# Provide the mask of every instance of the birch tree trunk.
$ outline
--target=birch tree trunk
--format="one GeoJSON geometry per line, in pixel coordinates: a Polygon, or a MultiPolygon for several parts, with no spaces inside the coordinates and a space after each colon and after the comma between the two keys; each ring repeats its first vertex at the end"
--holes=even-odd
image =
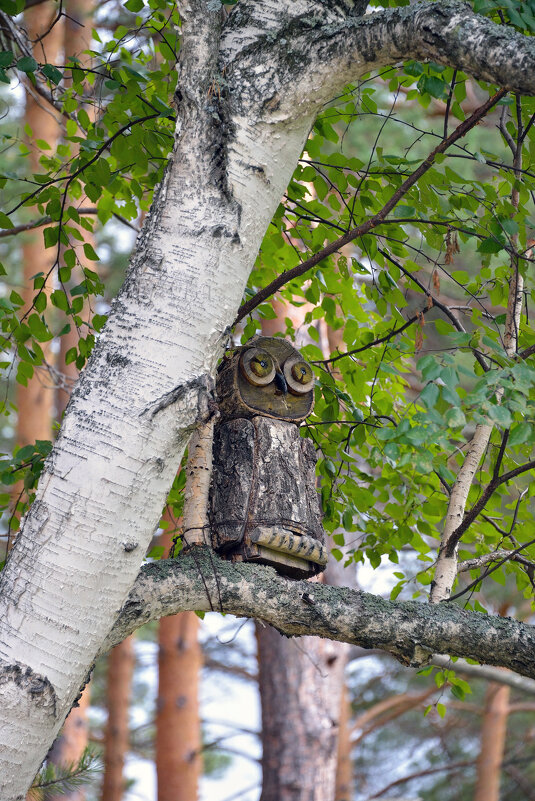
{"type": "Polygon", "coordinates": [[[21,799],[59,729],[136,578],[191,431],[211,414],[211,374],[221,353],[263,235],[291,175],[318,109],[339,93],[345,84],[374,68],[406,58],[434,59],[520,92],[535,92],[534,41],[509,31],[507,37],[488,20],[475,16],[468,6],[451,0],[388,10],[360,20],[366,3],[275,0],[238,4],[222,30],[223,16],[209,0],[193,0],[182,7],[177,126],[174,150],[140,237],[124,284],[71,401],[54,452],[45,467],[37,494],[0,581],[0,797],[5,801],[21,799]]]}

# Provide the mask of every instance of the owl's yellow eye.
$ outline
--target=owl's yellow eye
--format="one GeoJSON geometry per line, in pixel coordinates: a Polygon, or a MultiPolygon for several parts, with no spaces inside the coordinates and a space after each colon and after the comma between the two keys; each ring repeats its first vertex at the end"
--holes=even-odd
{"type": "Polygon", "coordinates": [[[250,368],[255,375],[259,377],[263,377],[269,374],[271,370],[273,365],[272,360],[264,356],[256,356],[252,358],[249,364],[250,368]]]}
{"type": "Polygon", "coordinates": [[[301,356],[293,356],[285,362],[283,370],[290,392],[296,395],[302,395],[312,391],[314,384],[314,376],[310,365],[304,361],[301,356]]]}
{"type": "Polygon", "coordinates": [[[240,369],[242,374],[249,383],[256,386],[265,386],[272,382],[275,377],[276,372],[272,356],[266,350],[259,348],[251,348],[243,352],[240,361],[240,369]]]}
{"type": "Polygon", "coordinates": [[[291,374],[295,380],[302,384],[307,384],[311,381],[313,376],[311,368],[306,362],[298,362],[292,366],[291,370],[291,374]]]}

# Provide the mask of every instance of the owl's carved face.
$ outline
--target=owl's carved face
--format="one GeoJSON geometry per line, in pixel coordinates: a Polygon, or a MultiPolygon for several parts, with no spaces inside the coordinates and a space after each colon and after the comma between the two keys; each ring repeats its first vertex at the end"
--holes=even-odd
{"type": "Polygon", "coordinates": [[[279,392],[285,395],[288,391],[295,395],[304,395],[313,389],[314,383],[314,377],[310,365],[297,353],[287,358],[283,365],[279,365],[278,359],[265,348],[253,347],[244,351],[239,362],[241,373],[249,383],[255,386],[267,386],[273,383],[275,387],[275,392],[279,392]]]}
{"type": "Polygon", "coordinates": [[[314,376],[311,367],[292,344],[282,338],[272,337],[259,337],[237,350],[220,374],[221,395],[226,396],[224,400],[230,400],[228,381],[232,377],[234,410],[225,402],[225,417],[251,417],[258,414],[270,417],[297,422],[304,420],[312,410],[314,397],[314,376]]]}

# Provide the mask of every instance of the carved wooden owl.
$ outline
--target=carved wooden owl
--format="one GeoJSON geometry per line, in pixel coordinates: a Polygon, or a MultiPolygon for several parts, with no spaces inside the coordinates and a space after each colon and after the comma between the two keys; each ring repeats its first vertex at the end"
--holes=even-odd
{"type": "Polygon", "coordinates": [[[210,509],[212,544],[216,551],[236,561],[256,561],[274,566],[280,572],[293,577],[307,577],[323,570],[327,560],[318,496],[315,485],[316,454],[311,441],[301,437],[298,426],[312,410],[314,401],[314,380],[311,368],[291,343],[280,338],[258,337],[237,350],[220,365],[217,382],[218,402],[221,416],[215,429],[210,509]]]}

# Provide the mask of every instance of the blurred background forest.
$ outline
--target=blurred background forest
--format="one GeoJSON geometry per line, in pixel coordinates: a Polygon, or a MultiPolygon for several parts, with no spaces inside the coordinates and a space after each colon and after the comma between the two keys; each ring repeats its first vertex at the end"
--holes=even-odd
{"type": "MultiPolygon", "coordinates": [[[[321,784],[323,762],[336,772],[336,800],[481,801],[535,799],[535,682],[511,677],[493,682],[480,666],[443,661],[416,673],[383,654],[307,639],[291,641],[250,621],[186,613],[141,629],[95,665],[92,678],[49,755],[30,797],[44,801],[196,801],[269,801],[291,799],[294,766],[321,784]],[[270,782],[275,773],[282,784],[275,790],[270,782]]],[[[515,144],[531,125],[534,102],[505,97],[435,169],[416,195],[402,199],[383,228],[343,248],[330,274],[322,267],[309,279],[295,281],[241,322],[234,335],[235,344],[259,331],[290,336],[318,369],[318,398],[308,431],[320,453],[319,482],[333,554],[325,580],[394,597],[418,597],[429,584],[431,529],[445,512],[439,488],[455,475],[455,446],[470,435],[481,397],[473,351],[492,355],[506,304],[503,276],[508,265],[491,266],[504,241],[520,237],[526,253],[532,236],[531,140],[522,138],[520,162],[515,144]],[[444,443],[434,429],[420,438],[393,437],[378,422],[398,414],[400,404],[413,415],[440,413],[456,433],[441,465],[436,461],[444,443]],[[431,292],[461,323],[453,326],[437,304],[424,305],[431,292]],[[326,359],[353,348],[362,354],[328,364],[326,359]],[[527,183],[514,204],[515,178],[521,170],[527,183]],[[377,428],[377,440],[365,442],[364,423],[377,428]],[[408,268],[417,268],[417,282],[403,278],[408,268]],[[514,216],[524,210],[520,232],[514,216]],[[393,329],[401,331],[392,350],[393,329]]],[[[10,47],[2,45],[0,82],[3,210],[17,207],[15,215],[1,215],[0,257],[5,267],[0,299],[7,320],[23,312],[33,343],[22,335],[4,351],[2,450],[5,454],[2,532],[4,559],[27,504],[74,384],[123,279],[129,257],[172,144],[177,9],[166,0],[27,2],[23,20],[33,49],[13,66],[10,47]],[[100,153],[105,141],[108,157],[84,162],[83,182],[70,178],[71,209],[55,228],[62,197],[45,179],[62,174],[63,164],[100,153]],[[31,209],[19,199],[28,188],[38,194],[31,209]],[[135,116],[143,122],[110,141],[135,116]]],[[[365,78],[323,112],[266,238],[248,289],[248,298],[279,273],[339,236],[349,222],[376,212],[389,192],[461,121],[486,100],[490,88],[435,64],[412,63],[365,78]]],[[[533,569],[528,550],[480,584],[482,561],[466,566],[459,587],[475,584],[462,600],[475,608],[530,619],[533,569]]],[[[524,478],[495,501],[522,544],[533,537],[530,481],[524,478]]],[[[148,559],[165,557],[179,532],[184,474],[178,474],[148,559]]],[[[495,423],[516,432],[511,444],[532,450],[531,399],[524,408],[497,407],[495,423]]],[[[490,511],[488,515],[496,551],[507,536],[490,511]]],[[[464,559],[482,558],[477,531],[464,559]]],[[[533,344],[526,299],[525,347],[533,344]]]]}

